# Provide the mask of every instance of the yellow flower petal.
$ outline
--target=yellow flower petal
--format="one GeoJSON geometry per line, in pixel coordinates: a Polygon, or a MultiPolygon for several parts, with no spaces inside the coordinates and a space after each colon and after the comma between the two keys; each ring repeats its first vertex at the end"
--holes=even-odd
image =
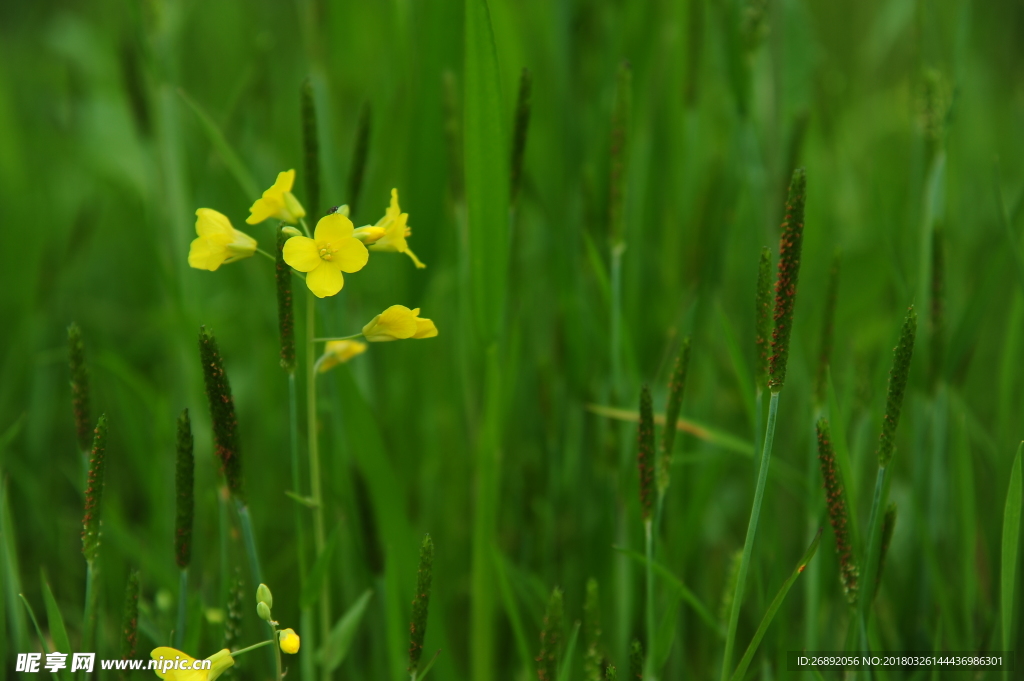
{"type": "Polygon", "coordinates": [[[411,251],[407,246],[404,252],[413,260],[414,264],[417,269],[422,269],[426,267],[426,265],[420,261],[416,255],[411,251]]]}
{"type": "Polygon", "coordinates": [[[217,243],[212,239],[199,237],[191,242],[188,258],[188,263],[191,268],[215,271],[227,260],[227,252],[226,245],[222,243],[217,243]]]}
{"type": "Polygon", "coordinates": [[[412,338],[419,339],[434,337],[438,335],[438,331],[433,321],[429,319],[416,318],[417,329],[412,338]]]}
{"type": "Polygon", "coordinates": [[[320,265],[307,273],[306,282],[309,289],[314,295],[321,298],[335,295],[343,288],[344,282],[343,276],[337,266],[332,263],[322,260],[320,265]]]}
{"type": "Polygon", "coordinates": [[[290,194],[294,183],[295,173],[294,169],[279,173],[274,185],[264,191],[262,197],[253,203],[250,209],[251,214],[247,220],[248,224],[256,224],[274,216],[284,222],[295,223],[306,213],[295,197],[290,194]]]}
{"type": "Polygon", "coordinates": [[[314,231],[314,238],[317,242],[332,243],[340,242],[347,238],[351,238],[354,230],[351,220],[346,216],[337,213],[333,213],[324,217],[319,220],[314,231]]]}
{"type": "Polygon", "coordinates": [[[374,317],[368,324],[364,326],[362,332],[368,342],[386,342],[413,337],[417,330],[416,317],[418,310],[414,311],[402,305],[393,305],[380,314],[374,317]]]}
{"type": "Polygon", "coordinates": [[[365,245],[357,239],[351,238],[347,238],[338,245],[338,251],[333,255],[333,260],[337,265],[341,271],[352,273],[359,271],[365,266],[369,258],[369,254],[365,245]]]}
{"type": "Polygon", "coordinates": [[[285,192],[291,192],[294,185],[295,173],[294,168],[289,170],[280,172],[272,189],[282,194],[285,192]]]}
{"type": "Polygon", "coordinates": [[[356,356],[365,352],[367,348],[367,344],[356,340],[339,340],[326,342],[325,351],[316,364],[319,373],[323,373],[328,371],[338,365],[346,362],[356,356]]]}
{"type": "Polygon", "coordinates": [[[320,266],[323,262],[319,256],[316,242],[312,239],[302,236],[297,236],[289,239],[285,243],[283,250],[283,258],[288,265],[301,272],[310,272],[320,266]]]}
{"type": "Polygon", "coordinates": [[[197,234],[201,237],[211,237],[218,234],[226,236],[230,238],[234,230],[227,216],[215,210],[207,208],[200,208],[196,210],[197,220],[195,225],[197,234]]]}
{"type": "Polygon", "coordinates": [[[249,257],[255,253],[257,242],[250,236],[233,228],[228,218],[216,210],[205,208],[201,208],[196,211],[197,219],[195,227],[199,237],[191,242],[188,260],[190,266],[194,268],[215,271],[223,264],[249,257]]]}
{"type": "Polygon", "coordinates": [[[176,661],[179,668],[168,668],[165,672],[162,667],[154,670],[159,678],[169,681],[213,681],[217,678],[226,670],[234,665],[234,660],[229,650],[225,648],[206,659],[212,663],[209,670],[191,669],[197,660],[189,655],[170,647],[159,647],[151,651],[151,659],[176,661]],[[189,667],[184,669],[180,667],[189,667]]]}

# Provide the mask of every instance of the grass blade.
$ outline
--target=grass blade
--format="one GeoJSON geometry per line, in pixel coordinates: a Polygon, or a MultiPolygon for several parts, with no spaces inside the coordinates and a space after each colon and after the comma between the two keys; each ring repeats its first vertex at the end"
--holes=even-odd
{"type": "MultiPolygon", "coordinates": [[[[711,427],[691,419],[679,418],[676,423],[677,430],[686,432],[700,439],[729,450],[748,456],[753,456],[753,444],[738,437],[711,427]]],[[[596,404],[586,404],[587,410],[593,413],[618,420],[632,422],[639,422],[639,412],[631,410],[596,404]]],[[[654,413],[654,421],[656,425],[665,425],[665,414],[654,413]]]]}
{"type": "Polygon", "coordinates": [[[752,640],[735,671],[731,677],[731,681],[742,681],[748,667],[759,644],[784,600],[790,589],[814,555],[822,538],[822,531],[819,527],[818,532],[798,564],[790,576],[782,586],[767,611],[754,635],[752,640]]]}
{"type": "Polygon", "coordinates": [[[184,102],[192,109],[199,121],[211,144],[217,151],[228,170],[238,183],[244,194],[251,199],[255,199],[261,195],[257,183],[248,168],[231,146],[220,129],[215,122],[198,103],[191,99],[183,89],[179,88],[178,93],[184,102]]]}
{"type": "Polygon", "coordinates": [[[1012,650],[1012,636],[1019,618],[1019,612],[1014,608],[1016,578],[1019,560],[1020,536],[1022,501],[1022,452],[1024,452],[1024,441],[1019,447],[1013,464],[1005,506],[1002,537],[1001,562],[1001,590],[1000,594],[1003,650],[1012,650]]]}
{"type": "Polygon", "coordinates": [[[319,656],[325,672],[330,673],[337,669],[345,659],[373,593],[371,589],[367,589],[340,618],[325,641],[319,656]]]}
{"type": "Polygon", "coordinates": [[[571,677],[572,663],[575,649],[581,625],[580,621],[576,620],[566,646],[557,680],[560,681],[568,681],[571,677]]]}
{"type": "Polygon", "coordinates": [[[497,338],[504,313],[509,247],[509,228],[508,137],[503,130],[506,112],[502,104],[497,56],[489,9],[485,0],[465,0],[465,32],[464,149],[465,186],[469,229],[469,268],[472,285],[472,301],[478,331],[485,344],[497,338]]]}
{"type": "MultiPolygon", "coordinates": [[[[652,566],[654,570],[672,585],[682,599],[686,601],[719,637],[723,637],[724,633],[718,621],[711,612],[689,588],[664,565],[655,560],[652,566]]],[[[613,545],[613,549],[634,559],[642,565],[646,565],[648,559],[642,554],[633,550],[613,545]]]]}

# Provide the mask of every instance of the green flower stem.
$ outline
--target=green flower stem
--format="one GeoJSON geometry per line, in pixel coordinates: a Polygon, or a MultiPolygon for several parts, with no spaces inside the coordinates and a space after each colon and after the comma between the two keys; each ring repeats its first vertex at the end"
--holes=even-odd
{"type": "MultiPolygon", "coordinates": [[[[250,571],[253,581],[257,584],[263,584],[262,572],[255,541],[255,536],[251,518],[248,508],[242,501],[235,497],[235,504],[241,530],[244,545],[250,567],[250,571]]],[[[273,635],[274,627],[268,623],[268,625],[273,635]]]]}
{"type": "Polygon", "coordinates": [[[304,218],[300,218],[299,221],[302,228],[305,233],[306,233],[307,237],[312,238],[314,234],[310,230],[304,218]]]}
{"type": "MultiPolygon", "coordinates": [[[[314,544],[317,557],[324,551],[325,541],[320,465],[317,431],[316,357],[315,340],[315,296],[310,292],[307,298],[307,343],[307,420],[311,495],[315,503],[314,512],[314,544]]],[[[330,630],[330,607],[329,580],[325,579],[322,588],[319,606],[321,640],[326,641],[330,630]]],[[[329,679],[331,674],[324,672],[324,679],[329,679]]]]}
{"type": "Polygon", "coordinates": [[[178,607],[176,624],[174,636],[174,647],[180,650],[182,647],[186,622],[188,578],[188,567],[180,568],[179,582],[178,607]]]}
{"type": "MultiPolygon", "coordinates": [[[[289,406],[289,437],[292,489],[295,494],[301,495],[301,482],[298,437],[298,404],[296,378],[294,371],[288,374],[289,406]]],[[[296,505],[295,512],[297,558],[300,574],[304,575],[308,574],[305,529],[306,524],[305,511],[300,505],[296,505]]],[[[314,631],[311,627],[307,630],[303,629],[304,635],[308,637],[306,643],[300,650],[300,658],[301,676],[304,681],[314,681],[314,661],[312,653],[315,649],[314,631]]],[[[304,624],[311,620],[309,607],[302,607],[299,620],[304,624]]]]}
{"type": "MultiPolygon", "coordinates": [[[[654,650],[656,630],[655,624],[653,576],[654,544],[653,520],[649,518],[644,522],[645,540],[646,572],[646,614],[647,646],[648,654],[646,660],[646,668],[644,672],[644,680],[654,681],[654,650]]],[[[658,504],[660,511],[661,501],[660,497],[658,504]]]]}
{"type": "Polygon", "coordinates": [[[231,653],[230,652],[231,657],[236,657],[256,649],[267,646],[267,645],[271,645],[276,643],[276,638],[270,640],[266,640],[231,653]]]}
{"type": "Polygon", "coordinates": [[[767,477],[775,432],[779,392],[772,391],[769,406],[767,425],[753,503],[732,603],[721,673],[723,681],[730,677],[732,661],[739,615],[745,588],[745,582],[749,568],[753,545],[757,530],[767,477]]]}
{"type": "Polygon", "coordinates": [[[341,337],[318,337],[313,339],[314,342],[325,342],[329,341],[350,340],[362,337],[364,333],[360,332],[352,335],[341,337]]]}

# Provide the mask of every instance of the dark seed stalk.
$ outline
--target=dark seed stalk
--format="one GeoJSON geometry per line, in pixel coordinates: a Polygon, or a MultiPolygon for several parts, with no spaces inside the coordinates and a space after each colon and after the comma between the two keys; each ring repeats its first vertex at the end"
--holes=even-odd
{"type": "Polygon", "coordinates": [[[768,382],[768,375],[770,336],[772,329],[771,287],[772,265],[771,250],[767,247],[763,247],[760,254],[755,302],[755,382],[756,390],[761,393],[767,390],[768,382]]]}
{"type": "Polygon", "coordinates": [[[93,427],[90,417],[90,397],[88,372],[84,358],[84,345],[80,328],[75,322],[68,327],[69,359],[71,380],[72,404],[77,440],[80,451],[85,452],[89,451],[93,440],[93,427]]]}
{"type": "MultiPolygon", "coordinates": [[[[138,634],[137,628],[138,620],[138,603],[140,587],[139,582],[139,571],[131,570],[127,581],[123,611],[122,622],[121,659],[125,660],[134,658],[136,653],[138,634]]],[[[121,678],[127,678],[127,674],[122,674],[121,678]]]]}
{"type": "Polygon", "coordinates": [[[221,470],[224,474],[229,490],[236,499],[243,501],[244,497],[237,421],[229,382],[217,344],[215,337],[202,326],[199,337],[200,355],[211,416],[216,454],[221,463],[221,470]]]}
{"type": "Polygon", "coordinates": [[[836,541],[836,548],[840,570],[840,579],[848,602],[852,605],[856,603],[858,591],[858,580],[859,572],[853,556],[853,550],[850,536],[848,510],[845,491],[836,463],[828,419],[820,418],[817,425],[818,448],[820,465],[823,478],[828,513],[836,541]]]}
{"type": "Polygon", "coordinates": [[[653,499],[654,473],[654,424],[652,400],[649,387],[645,385],[642,389],[640,404],[640,416],[638,428],[638,454],[637,461],[639,473],[639,487],[642,518],[646,522],[650,519],[653,499]]]}
{"type": "Polygon", "coordinates": [[[681,407],[683,395],[687,378],[691,347],[690,338],[686,337],[683,341],[674,366],[672,375],[669,382],[668,398],[666,409],[665,425],[662,434],[658,487],[659,494],[663,494],[670,481],[673,448],[677,430],[676,425],[681,407]]]}
{"type": "Polygon", "coordinates": [[[432,571],[434,548],[431,537],[427,535],[422,542],[420,552],[416,591],[412,606],[412,618],[410,628],[410,645],[409,652],[410,660],[408,670],[413,681],[417,678],[427,625],[432,577],[432,571]]]}
{"type": "Polygon", "coordinates": [[[88,564],[94,564],[97,556],[100,543],[101,523],[100,519],[105,470],[105,455],[108,428],[106,415],[101,415],[95,429],[90,457],[87,484],[84,495],[85,499],[82,539],[83,543],[83,554],[88,564]]]}
{"type": "Polygon", "coordinates": [[[803,169],[797,169],[792,176],[780,240],[778,274],[775,290],[774,330],[772,336],[768,386],[774,394],[781,391],[785,381],[799,272],[804,224],[806,177],[803,169]]]}
{"type": "Polygon", "coordinates": [[[561,654],[562,638],[563,604],[563,595],[561,589],[556,587],[551,594],[544,619],[540,637],[541,641],[540,653],[536,659],[538,666],[537,672],[539,681],[556,681],[558,673],[558,660],[561,654]]]}
{"type": "Polygon", "coordinates": [[[913,352],[917,326],[917,315],[912,305],[908,310],[901,331],[898,343],[894,351],[893,363],[890,371],[887,401],[880,439],[878,454],[880,467],[887,468],[891,462],[894,452],[894,439],[900,416],[908,379],[913,352]]]}
{"type": "Polygon", "coordinates": [[[291,268],[284,260],[283,253],[284,244],[290,237],[279,228],[277,236],[277,242],[275,272],[277,295],[280,343],[280,358],[281,366],[290,374],[294,374],[296,367],[296,346],[294,328],[295,321],[294,316],[291,282],[292,273],[291,268]]]}
{"type": "Polygon", "coordinates": [[[642,681],[643,677],[644,659],[644,652],[642,644],[638,639],[634,639],[631,644],[630,657],[630,679],[635,679],[642,681]]]}

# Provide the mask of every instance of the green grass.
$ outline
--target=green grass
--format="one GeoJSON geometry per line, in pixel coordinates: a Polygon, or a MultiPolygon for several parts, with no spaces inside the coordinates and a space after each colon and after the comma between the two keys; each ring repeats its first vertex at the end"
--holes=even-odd
{"type": "MultiPolygon", "coordinates": [[[[0,3],[0,492],[0,664],[12,672],[16,653],[42,650],[28,602],[46,643],[80,651],[87,570],[81,557],[82,465],[72,412],[66,333],[71,321],[81,326],[95,418],[110,416],[102,536],[95,572],[97,653],[118,658],[124,585],[131,570],[140,570],[139,654],[174,641],[180,573],[174,561],[176,417],[187,406],[195,439],[195,523],[182,644],[202,658],[223,647],[228,590],[238,570],[243,579],[241,648],[264,639],[236,513],[224,503],[195,339],[200,324],[215,333],[235,397],[249,515],[263,578],[274,592],[274,617],[316,651],[327,636],[339,646],[328,655],[284,656],[290,679],[327,676],[298,662],[326,660],[334,678],[408,679],[409,621],[420,541],[428,532],[436,545],[425,658],[436,681],[534,679],[545,602],[555,587],[564,591],[564,642],[574,641],[589,577],[600,583],[603,652],[624,678],[632,639],[643,641],[658,680],[732,677],[722,664],[728,621],[718,620],[733,554],[744,545],[766,422],[755,401],[754,300],[761,248],[777,253],[786,186],[795,166],[807,168],[806,227],[787,378],[736,630],[732,666],[756,637],[744,678],[785,676],[785,652],[802,649],[813,625],[820,650],[841,650],[860,636],[858,620],[844,598],[829,527],[800,584],[776,603],[819,525],[823,499],[809,418],[816,407],[829,417],[859,558],[867,547],[893,335],[911,302],[920,316],[918,341],[884,494],[899,506],[899,519],[865,633],[872,650],[1024,650],[1019,606],[1019,488],[1024,392],[1024,180],[1019,3],[785,0],[693,0],[641,3],[578,0],[292,1],[99,0],[89,3],[0,3]],[[197,207],[217,208],[273,253],[276,224],[246,225],[247,209],[281,170],[297,169],[296,196],[307,201],[307,162],[320,167],[319,208],[352,203],[355,226],[377,222],[397,186],[423,271],[398,254],[375,253],[338,296],[316,302],[316,335],[347,336],[393,303],[419,308],[441,331],[435,339],[380,344],[318,379],[316,420],[326,559],[317,560],[308,458],[306,372],[295,372],[293,419],[288,374],[280,368],[274,266],[259,255],[209,273],[187,267],[197,207]],[[637,488],[635,411],[642,384],[665,406],[673,358],[687,336],[692,356],[652,557],[654,612],[645,611],[645,550],[637,488]],[[820,337],[833,253],[843,254],[826,404],[814,405],[820,337]],[[514,209],[510,204],[510,170],[518,88],[524,67],[531,75],[530,122],[514,209]],[[933,325],[932,244],[944,243],[943,324],[933,325]],[[309,162],[302,141],[313,101],[320,160],[309,162]],[[625,156],[612,160],[613,120],[625,121],[625,156]]],[[[559,680],[583,681],[584,640],[558,661],[559,680]]],[[[259,679],[269,656],[240,656],[236,679],[259,679]]],[[[305,284],[293,279],[299,341],[305,341],[305,284]]]]}

